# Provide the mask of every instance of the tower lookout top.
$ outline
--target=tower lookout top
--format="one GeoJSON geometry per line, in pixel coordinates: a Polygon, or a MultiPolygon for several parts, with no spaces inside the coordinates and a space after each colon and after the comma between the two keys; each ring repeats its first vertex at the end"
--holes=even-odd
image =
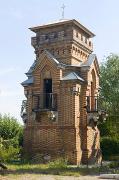
{"type": "Polygon", "coordinates": [[[87,34],[89,38],[91,38],[95,36],[95,34],[93,33],[88,29],[76,20],[74,19],[69,19],[71,20],[66,19],[62,19],[62,20],[57,21],[50,23],[49,23],[42,25],[29,28],[30,30],[36,33],[40,30],[42,29],[55,27],[58,26],[67,25],[71,25],[75,26],[83,31],[87,34]]]}

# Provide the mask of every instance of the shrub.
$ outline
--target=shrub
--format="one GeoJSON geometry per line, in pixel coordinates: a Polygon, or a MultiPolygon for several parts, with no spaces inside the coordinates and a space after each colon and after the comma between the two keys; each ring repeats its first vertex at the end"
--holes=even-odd
{"type": "Polygon", "coordinates": [[[23,137],[23,128],[17,121],[14,117],[10,117],[9,115],[3,115],[5,116],[0,115],[0,158],[2,162],[7,162],[15,160],[19,158],[18,156],[21,150],[22,143],[23,137]]]}
{"type": "Polygon", "coordinates": [[[100,128],[100,134],[102,138],[103,136],[105,137],[109,136],[107,137],[112,137],[112,136],[116,138],[118,138],[119,136],[119,132],[118,128],[119,128],[118,120],[116,116],[111,116],[110,114],[109,118],[108,116],[106,122],[104,122],[98,125],[99,130],[100,128]]]}
{"type": "Polygon", "coordinates": [[[68,167],[67,164],[67,160],[62,158],[60,158],[58,159],[53,161],[49,163],[49,168],[54,169],[66,169],[68,167]]]}
{"type": "Polygon", "coordinates": [[[118,168],[119,166],[119,162],[111,162],[109,165],[110,168],[118,168]]]}
{"type": "Polygon", "coordinates": [[[102,152],[104,159],[107,158],[108,158],[113,155],[118,155],[119,153],[119,139],[111,137],[103,137],[101,140],[101,146],[102,152]]]}
{"type": "Polygon", "coordinates": [[[5,114],[5,115],[2,116],[0,113],[0,138],[1,136],[4,140],[13,139],[17,139],[20,145],[22,145],[23,133],[23,129],[22,125],[19,124],[17,120],[18,119],[13,118],[15,117],[10,117],[10,116],[5,114]]]}
{"type": "Polygon", "coordinates": [[[17,160],[18,159],[18,155],[20,150],[19,148],[16,148],[12,146],[7,147],[9,148],[1,147],[0,148],[0,158],[2,162],[10,162],[14,160],[17,160]]]}

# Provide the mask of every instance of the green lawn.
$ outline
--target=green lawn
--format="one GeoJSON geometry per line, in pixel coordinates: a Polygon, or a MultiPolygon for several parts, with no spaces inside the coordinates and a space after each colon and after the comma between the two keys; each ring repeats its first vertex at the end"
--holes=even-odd
{"type": "MultiPolygon", "coordinates": [[[[11,179],[19,179],[22,175],[29,176],[34,176],[34,180],[38,175],[43,175],[41,174],[47,175],[51,175],[68,176],[73,176],[88,175],[98,175],[100,172],[100,168],[98,167],[88,167],[90,168],[84,167],[69,166],[63,167],[54,166],[47,164],[7,164],[8,170],[1,170],[1,172],[2,176],[1,176],[3,180],[8,178],[11,179]]],[[[104,169],[104,166],[103,169],[106,173],[106,170],[107,168],[104,169]]],[[[119,173],[119,170],[118,172],[115,173],[119,173]]]]}
{"type": "Polygon", "coordinates": [[[14,175],[14,176],[22,174],[47,174],[54,175],[71,176],[77,176],[89,174],[92,174],[93,171],[93,174],[96,174],[100,171],[98,170],[100,169],[96,168],[91,169],[87,168],[74,167],[68,166],[63,168],[61,167],[53,167],[51,166],[50,168],[49,164],[17,164],[19,165],[13,164],[8,164],[8,166],[7,164],[8,170],[3,171],[2,169],[1,171],[4,176],[7,176],[14,175]]]}

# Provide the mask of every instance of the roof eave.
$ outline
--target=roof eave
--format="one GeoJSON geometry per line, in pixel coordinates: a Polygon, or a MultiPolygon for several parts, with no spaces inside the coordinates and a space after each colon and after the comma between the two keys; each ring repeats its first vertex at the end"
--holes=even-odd
{"type": "Polygon", "coordinates": [[[22,83],[20,84],[24,87],[26,87],[31,86],[33,83],[26,84],[22,83]]]}
{"type": "Polygon", "coordinates": [[[71,20],[66,20],[68,21],[63,21],[59,22],[61,21],[55,23],[47,24],[33,27],[28,28],[30,29],[30,30],[36,33],[39,29],[47,28],[55,26],[57,26],[70,23],[73,21],[71,20]]]}
{"type": "Polygon", "coordinates": [[[67,82],[69,81],[72,82],[70,81],[75,82],[73,81],[78,82],[85,83],[85,79],[84,81],[77,79],[66,79],[68,80],[64,79],[66,80],[60,79],[61,83],[62,82],[68,81],[67,82]]]}
{"type": "Polygon", "coordinates": [[[76,25],[83,30],[88,34],[89,34],[91,38],[97,36],[88,29],[76,20],[75,19],[71,20],[73,21],[75,25],[76,25]]]}
{"type": "Polygon", "coordinates": [[[73,23],[80,28],[86,32],[91,38],[95,36],[95,34],[93,33],[84,26],[77,21],[78,20],[72,19],[71,20],[63,21],[59,22],[61,21],[54,23],[48,24],[39,26],[31,27],[29,29],[34,32],[35,32],[36,34],[39,29],[48,28],[55,26],[59,26],[65,24],[73,23]]]}

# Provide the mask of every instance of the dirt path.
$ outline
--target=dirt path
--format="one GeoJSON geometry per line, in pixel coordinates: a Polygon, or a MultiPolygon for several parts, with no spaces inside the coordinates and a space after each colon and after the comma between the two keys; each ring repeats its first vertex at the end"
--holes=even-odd
{"type": "Polygon", "coordinates": [[[41,175],[33,174],[35,175],[31,174],[26,174],[24,175],[16,175],[12,176],[14,175],[4,176],[0,176],[0,180],[99,180],[99,177],[97,176],[82,176],[78,177],[68,176],[63,176],[47,175],[41,175]]]}

